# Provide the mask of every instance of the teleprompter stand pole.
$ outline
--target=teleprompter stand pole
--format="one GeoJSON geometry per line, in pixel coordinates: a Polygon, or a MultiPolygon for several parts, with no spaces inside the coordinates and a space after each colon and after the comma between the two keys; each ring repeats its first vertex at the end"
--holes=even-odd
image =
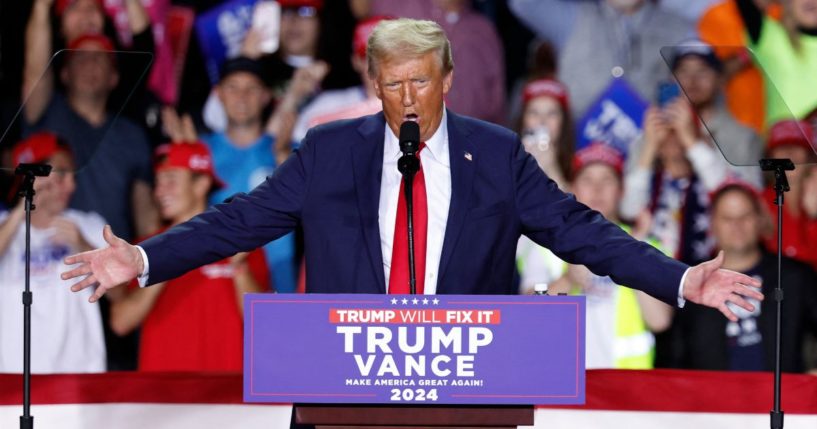
{"type": "Polygon", "coordinates": [[[775,205],[777,205],[777,285],[774,292],[774,298],[776,303],[775,326],[775,357],[774,380],[774,405],[770,415],[770,428],[775,429],[782,429],[784,425],[784,413],[781,409],[781,360],[782,304],[784,297],[782,282],[782,253],[783,245],[782,241],[784,193],[790,190],[785,171],[793,171],[795,167],[791,159],[761,159],[759,163],[763,171],[770,171],[774,172],[775,205]]]}
{"type": "Polygon", "coordinates": [[[24,198],[26,220],[25,225],[25,288],[21,298],[24,308],[24,317],[23,326],[24,330],[23,373],[24,394],[23,401],[23,414],[20,418],[20,429],[33,429],[34,418],[30,413],[31,397],[30,399],[31,387],[31,306],[33,302],[33,297],[30,287],[30,245],[31,213],[35,208],[33,203],[35,177],[47,177],[53,168],[49,165],[37,164],[19,164],[15,170],[15,175],[22,177],[19,195],[24,198]]]}

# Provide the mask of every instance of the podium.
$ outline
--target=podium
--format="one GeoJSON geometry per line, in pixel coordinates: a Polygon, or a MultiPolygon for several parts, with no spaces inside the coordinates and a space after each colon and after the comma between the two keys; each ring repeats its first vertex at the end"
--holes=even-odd
{"type": "Polygon", "coordinates": [[[581,405],[585,398],[584,339],[585,297],[549,296],[476,296],[454,295],[433,296],[359,295],[291,295],[245,294],[244,402],[294,403],[294,423],[324,429],[375,428],[512,428],[533,425],[534,405],[581,405]]]}
{"type": "Polygon", "coordinates": [[[294,406],[295,421],[299,424],[314,425],[316,429],[388,429],[418,427],[430,427],[442,429],[464,429],[469,428],[492,429],[514,429],[521,425],[534,425],[534,410],[532,406],[416,406],[366,405],[358,406],[311,404],[294,406]]]}

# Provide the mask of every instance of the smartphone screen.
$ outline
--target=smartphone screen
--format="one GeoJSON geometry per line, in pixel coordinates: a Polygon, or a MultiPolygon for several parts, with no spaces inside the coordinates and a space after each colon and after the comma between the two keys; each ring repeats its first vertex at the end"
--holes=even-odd
{"type": "Polygon", "coordinates": [[[658,88],[657,100],[659,107],[663,107],[672,101],[680,95],[680,86],[676,82],[672,81],[668,81],[659,83],[658,88]]]}

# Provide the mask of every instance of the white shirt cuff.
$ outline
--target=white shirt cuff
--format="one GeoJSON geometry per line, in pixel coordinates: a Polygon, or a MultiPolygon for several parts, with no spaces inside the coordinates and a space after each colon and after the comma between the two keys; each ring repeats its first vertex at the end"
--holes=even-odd
{"type": "Polygon", "coordinates": [[[140,287],[145,287],[147,283],[148,279],[149,271],[149,262],[146,253],[142,247],[137,245],[136,247],[140,253],[143,263],[143,271],[137,276],[137,280],[140,287]]]}
{"type": "Polygon", "coordinates": [[[678,290],[678,308],[683,308],[686,302],[684,298],[683,297],[683,285],[684,287],[686,277],[689,272],[691,268],[690,266],[684,273],[681,279],[680,284],[678,290]]]}

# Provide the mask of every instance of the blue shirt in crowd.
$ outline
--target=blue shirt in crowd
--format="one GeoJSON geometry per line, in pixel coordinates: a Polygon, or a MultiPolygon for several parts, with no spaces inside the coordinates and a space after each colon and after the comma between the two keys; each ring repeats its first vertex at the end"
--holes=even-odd
{"type": "MultiPolygon", "coordinates": [[[[276,166],[276,162],[273,150],[275,140],[270,136],[265,134],[250,146],[244,147],[238,147],[232,144],[224,133],[213,133],[202,138],[203,142],[208,145],[212,153],[216,174],[225,183],[225,187],[213,193],[210,198],[210,204],[220,203],[239,192],[248,192],[263,182],[267,176],[272,174],[276,166]]],[[[272,274],[275,290],[279,292],[294,292],[296,285],[296,278],[294,258],[294,233],[290,233],[264,246],[265,255],[272,274]]]]}

